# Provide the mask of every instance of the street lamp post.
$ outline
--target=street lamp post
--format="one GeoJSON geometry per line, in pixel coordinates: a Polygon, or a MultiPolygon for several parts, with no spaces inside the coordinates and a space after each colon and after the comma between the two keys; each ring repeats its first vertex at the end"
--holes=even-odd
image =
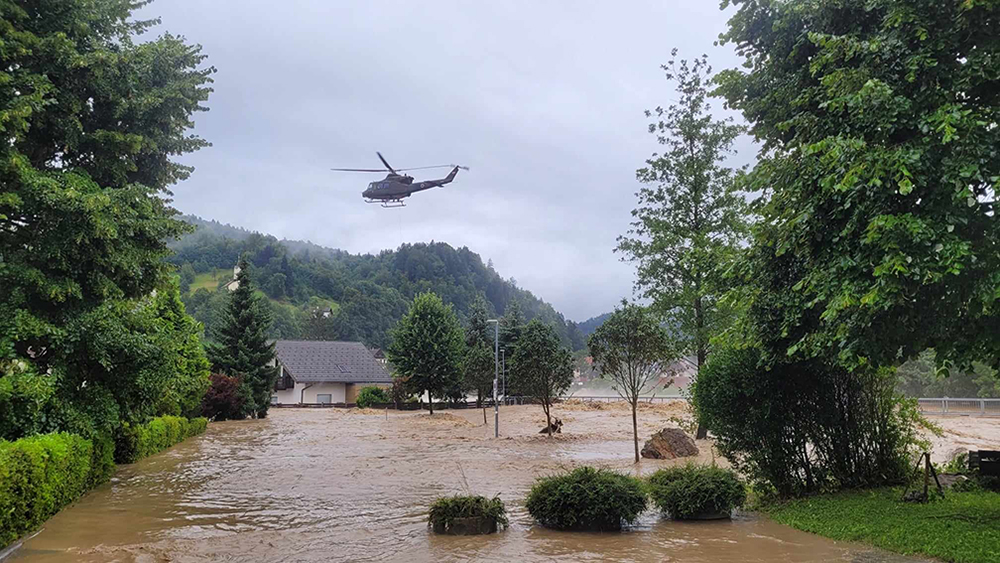
{"type": "Polygon", "coordinates": [[[501,367],[500,371],[501,377],[501,388],[505,403],[506,404],[507,395],[506,378],[505,355],[505,348],[500,348],[501,360],[501,367]]]}
{"type": "Polygon", "coordinates": [[[498,438],[499,434],[499,419],[498,396],[499,370],[499,319],[491,319],[486,322],[495,324],[495,375],[493,385],[493,395],[495,414],[495,437],[498,438]]]}

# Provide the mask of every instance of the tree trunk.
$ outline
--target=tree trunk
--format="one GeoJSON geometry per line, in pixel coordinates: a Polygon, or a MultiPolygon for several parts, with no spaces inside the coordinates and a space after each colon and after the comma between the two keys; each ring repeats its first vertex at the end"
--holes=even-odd
{"type": "Polygon", "coordinates": [[[433,399],[432,395],[428,390],[428,394],[429,414],[433,416],[433,399]]]}
{"type": "Polygon", "coordinates": [[[632,403],[632,411],[633,433],[634,441],[635,461],[637,464],[640,460],[640,454],[638,445],[637,424],[637,397],[632,403]]]}
{"type": "MultiPolygon", "coordinates": [[[[704,342],[704,316],[701,297],[697,297],[694,302],[695,314],[696,335],[695,340],[696,344],[697,364],[697,370],[695,378],[699,375],[707,356],[707,348],[704,342]]],[[[696,435],[696,440],[707,439],[707,428],[698,420],[696,435]]]]}
{"type": "Polygon", "coordinates": [[[543,409],[546,415],[547,425],[546,429],[549,437],[552,438],[552,427],[550,414],[550,410],[548,404],[543,402],[543,409]]]}

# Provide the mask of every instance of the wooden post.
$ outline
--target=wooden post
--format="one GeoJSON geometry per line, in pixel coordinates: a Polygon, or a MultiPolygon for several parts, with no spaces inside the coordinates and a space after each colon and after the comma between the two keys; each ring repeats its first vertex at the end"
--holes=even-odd
{"type": "Polygon", "coordinates": [[[929,453],[924,453],[923,455],[925,459],[924,470],[924,486],[923,495],[925,499],[929,498],[928,495],[929,482],[930,466],[930,460],[929,453]]]}

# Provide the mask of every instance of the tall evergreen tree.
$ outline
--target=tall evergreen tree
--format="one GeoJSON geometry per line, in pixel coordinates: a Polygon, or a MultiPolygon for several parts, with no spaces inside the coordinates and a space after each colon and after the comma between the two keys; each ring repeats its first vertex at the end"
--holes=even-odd
{"type": "MultiPolygon", "coordinates": [[[[735,171],[724,164],[733,153],[733,142],[743,131],[743,127],[732,123],[732,119],[720,120],[713,118],[707,101],[711,70],[705,56],[692,62],[671,60],[664,68],[667,79],[675,82],[678,104],[645,113],[656,120],[648,128],[666,150],[647,159],[647,166],[636,171],[638,179],[645,184],[638,193],[639,205],[632,213],[635,220],[626,236],[619,237],[617,251],[638,264],[636,287],[675,330],[686,352],[695,355],[698,369],[704,365],[709,351],[709,339],[733,322],[731,312],[720,304],[720,296],[727,290],[722,274],[736,257],[746,229],[743,217],[745,202],[733,189],[735,171]]],[[[705,438],[705,428],[699,427],[698,438],[705,438]]]]}
{"type": "Polygon", "coordinates": [[[495,375],[495,365],[493,336],[490,332],[486,302],[480,295],[473,303],[470,313],[468,326],[465,331],[466,351],[463,367],[466,388],[475,391],[477,395],[477,406],[481,406],[483,398],[491,395],[493,382],[495,375]]]}
{"type": "Polygon", "coordinates": [[[269,341],[267,335],[271,322],[270,315],[262,303],[262,297],[256,293],[251,277],[250,265],[244,254],[238,263],[239,271],[236,277],[237,287],[230,295],[223,321],[215,333],[215,342],[209,347],[209,355],[215,371],[239,378],[240,394],[244,401],[245,415],[257,418],[266,417],[277,376],[277,368],[271,365],[275,358],[275,344],[269,341]]]}
{"type": "Polygon", "coordinates": [[[500,347],[505,348],[508,356],[512,355],[525,328],[526,322],[525,317],[520,304],[516,299],[512,299],[507,305],[503,315],[500,319],[499,328],[499,333],[500,347]]]}
{"type": "Polygon", "coordinates": [[[407,314],[401,319],[392,333],[392,342],[386,350],[388,360],[404,380],[409,391],[418,394],[428,393],[431,414],[433,414],[433,396],[442,397],[461,386],[464,351],[464,335],[461,325],[451,307],[445,305],[437,295],[429,292],[420,294],[415,298],[407,314]]]}

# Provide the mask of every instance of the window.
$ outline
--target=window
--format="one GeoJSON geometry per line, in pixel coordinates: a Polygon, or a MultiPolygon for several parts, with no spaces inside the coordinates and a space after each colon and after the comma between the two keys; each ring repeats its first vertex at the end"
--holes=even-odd
{"type": "Polygon", "coordinates": [[[332,394],[317,394],[317,403],[322,404],[332,404],[332,394]]]}
{"type": "Polygon", "coordinates": [[[270,403],[273,405],[278,404],[278,399],[277,395],[272,395],[270,399],[270,403]]]}

